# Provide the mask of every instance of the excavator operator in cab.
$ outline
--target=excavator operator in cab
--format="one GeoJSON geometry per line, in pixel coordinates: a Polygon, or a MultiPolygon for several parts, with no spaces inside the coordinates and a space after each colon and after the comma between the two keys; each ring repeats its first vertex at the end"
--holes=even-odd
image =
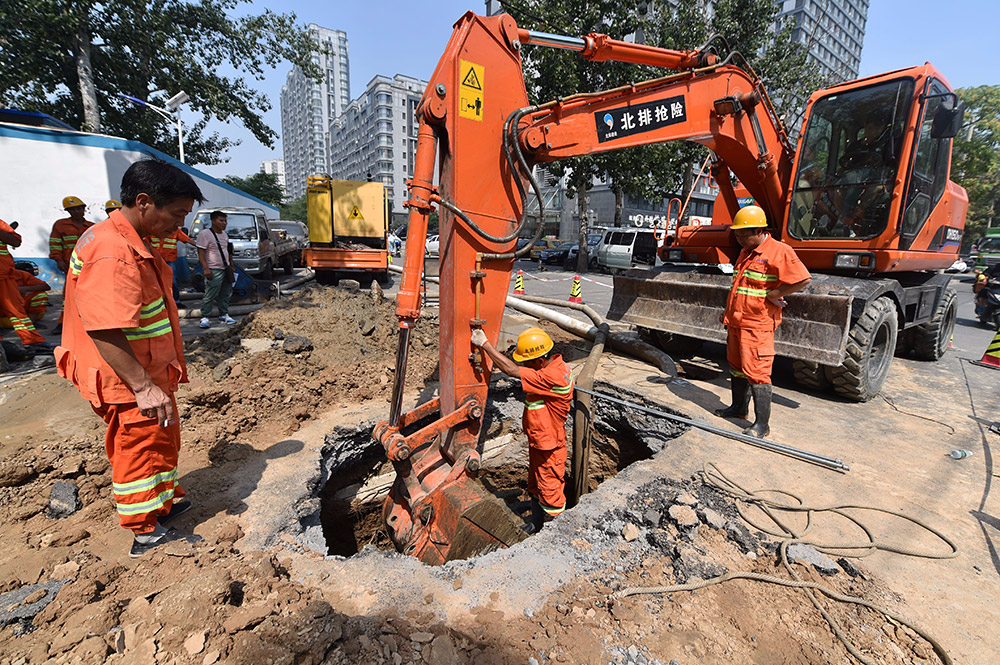
{"type": "Polygon", "coordinates": [[[565,425],[571,406],[573,394],[573,383],[570,370],[560,354],[551,354],[554,345],[549,335],[539,328],[529,328],[519,335],[513,358],[519,365],[499,352],[489,341],[481,329],[474,330],[471,339],[472,344],[482,349],[499,369],[509,376],[520,379],[525,395],[525,406],[522,418],[522,427],[529,441],[529,468],[528,491],[531,496],[532,519],[532,533],[540,530],[545,522],[562,513],[566,505],[564,488],[567,453],[565,425]]]}

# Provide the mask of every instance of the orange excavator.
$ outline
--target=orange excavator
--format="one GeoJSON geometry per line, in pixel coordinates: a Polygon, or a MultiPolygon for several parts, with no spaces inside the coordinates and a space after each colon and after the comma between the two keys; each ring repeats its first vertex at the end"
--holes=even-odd
{"type": "Polygon", "coordinates": [[[809,99],[798,153],[775,113],[761,82],[737,53],[717,54],[714,40],[698,50],[679,51],[614,40],[596,33],[579,39],[520,29],[509,15],[482,17],[469,12],[459,20],[418,108],[419,132],[410,194],[406,262],[397,301],[399,341],[389,419],[375,426],[374,437],[383,445],[398,474],[382,513],[395,547],[432,565],[511,545],[525,537],[513,515],[476,480],[491,364],[469,341],[476,327],[497,340],[528,195],[544,200],[532,172],[535,165],[580,155],[670,140],[690,140],[710,148],[719,192],[712,226],[682,227],[660,247],[661,259],[682,264],[679,270],[631,271],[617,278],[610,317],[629,321],[663,339],[725,339],[718,316],[730,280],[717,267],[734,262],[737,247],[727,227],[738,208],[753,201],[765,210],[777,237],[793,246],[815,276],[807,292],[790,297],[777,350],[804,364],[815,381],[826,376],[864,399],[881,385],[901,329],[924,357],[937,357],[946,349],[955,317],[955,293],[935,269],[949,266],[957,255],[968,200],[963,190],[948,180],[951,142],[962,120],[961,107],[945,80],[929,64],[823,89],[809,99]],[[525,89],[520,48],[526,44],[568,49],[591,61],[617,61],[661,67],[671,73],[651,81],[531,105],[525,89]],[[429,214],[440,209],[440,397],[402,413],[410,333],[420,314],[424,243],[429,214]]]}

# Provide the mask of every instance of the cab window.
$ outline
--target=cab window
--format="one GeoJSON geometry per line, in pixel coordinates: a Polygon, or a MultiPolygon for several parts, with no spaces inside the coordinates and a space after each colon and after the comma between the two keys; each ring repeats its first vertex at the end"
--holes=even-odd
{"type": "Polygon", "coordinates": [[[913,80],[903,79],[827,95],[813,104],[805,131],[795,179],[788,227],[792,236],[800,239],[871,238],[880,234],[887,228],[893,188],[902,152],[902,145],[913,96],[913,80]]]}
{"type": "Polygon", "coordinates": [[[925,101],[918,140],[912,163],[909,183],[906,192],[906,201],[903,219],[903,246],[908,247],[914,236],[918,234],[945,190],[951,138],[932,138],[931,132],[935,115],[940,110],[951,106],[953,99],[942,95],[948,91],[939,81],[933,81],[928,88],[929,97],[925,101]]]}

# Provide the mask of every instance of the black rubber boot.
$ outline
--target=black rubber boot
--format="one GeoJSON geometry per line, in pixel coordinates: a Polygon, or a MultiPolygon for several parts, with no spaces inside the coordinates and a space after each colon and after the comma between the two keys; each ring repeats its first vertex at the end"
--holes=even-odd
{"type": "Polygon", "coordinates": [[[769,421],[771,412],[772,390],[772,384],[754,384],[749,387],[753,397],[754,405],[755,421],[752,426],[744,430],[744,434],[748,434],[757,438],[765,438],[769,433],[769,421]]]}
{"type": "Polygon", "coordinates": [[[540,531],[544,524],[545,520],[545,513],[537,497],[533,496],[531,498],[531,523],[532,529],[531,533],[536,533],[540,531]]]}
{"type": "Polygon", "coordinates": [[[732,405],[724,409],[718,409],[714,411],[715,415],[725,418],[738,418],[745,419],[748,415],[748,410],[750,399],[750,384],[746,378],[736,377],[731,377],[732,405]]]}

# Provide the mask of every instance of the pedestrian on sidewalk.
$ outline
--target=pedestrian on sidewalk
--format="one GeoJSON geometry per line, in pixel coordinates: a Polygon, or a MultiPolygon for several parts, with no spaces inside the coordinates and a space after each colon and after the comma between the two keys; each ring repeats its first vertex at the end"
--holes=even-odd
{"type": "Polygon", "coordinates": [[[164,527],[164,523],[192,506],[177,480],[180,443],[180,425],[174,393],[187,376],[177,309],[170,292],[170,272],[163,259],[148,245],[148,237],[171,234],[204,196],[192,178],[181,170],[158,160],[143,160],[130,165],[121,182],[122,209],[113,211],[108,219],[84,231],[71,255],[65,295],[66,311],[62,343],[56,350],[58,374],[71,381],[108,425],[104,447],[112,467],[112,486],[121,526],[134,532],[129,556],[138,557],[155,547],[180,538],[194,543],[201,538],[164,527]]]}
{"type": "Polygon", "coordinates": [[[232,324],[236,322],[229,314],[229,302],[232,294],[235,277],[228,236],[225,231],[228,221],[226,213],[219,211],[214,211],[210,213],[211,228],[201,230],[196,241],[200,261],[205,277],[205,293],[202,303],[202,317],[199,324],[201,328],[209,328],[211,324],[210,319],[216,304],[219,310],[219,323],[232,324]]]}
{"type": "Polygon", "coordinates": [[[774,358],[774,332],[781,321],[782,310],[787,304],[784,297],[800,290],[810,283],[811,276],[792,248],[767,234],[767,218],[762,208],[748,205],[737,212],[731,228],[742,249],[734,268],[734,278],[723,318],[727,331],[727,359],[730,365],[732,406],[714,411],[718,417],[743,419],[748,416],[749,400],[753,397],[755,422],[743,432],[761,439],[768,435],[772,395],[771,376],[774,358]]]}
{"type": "Polygon", "coordinates": [[[531,497],[532,519],[532,531],[537,532],[545,523],[563,512],[566,506],[565,487],[565,468],[567,453],[565,425],[572,404],[573,382],[569,368],[560,354],[551,354],[554,345],[549,335],[539,328],[529,328],[519,335],[513,361],[502,354],[490,343],[481,329],[473,330],[471,344],[482,349],[502,372],[520,380],[525,394],[525,406],[522,417],[522,427],[528,439],[529,449],[529,467],[528,490],[531,497]]]}

